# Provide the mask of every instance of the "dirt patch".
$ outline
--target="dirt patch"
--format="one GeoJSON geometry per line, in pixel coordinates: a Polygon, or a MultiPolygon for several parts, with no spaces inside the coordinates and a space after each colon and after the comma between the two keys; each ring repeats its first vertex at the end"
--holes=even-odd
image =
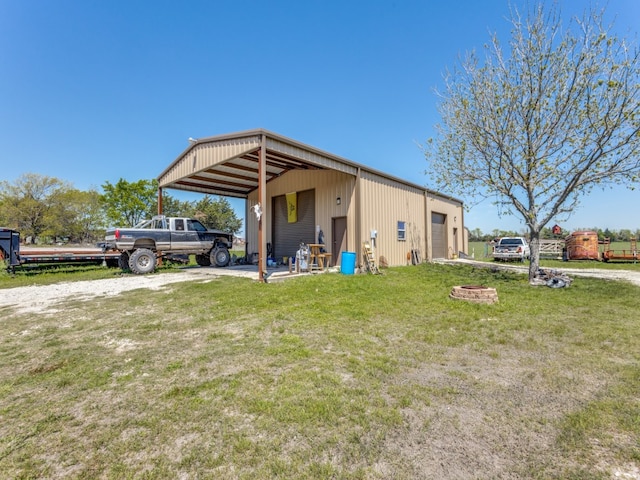
{"type": "MultiPolygon", "coordinates": [[[[403,373],[395,379],[400,384],[418,385],[429,391],[428,402],[414,402],[402,410],[406,430],[387,438],[385,449],[396,463],[413,466],[406,476],[413,478],[434,478],[443,479],[482,478],[511,479],[537,478],[536,472],[544,470],[547,475],[556,470],[557,478],[562,478],[562,468],[579,468],[580,461],[564,454],[557,440],[557,421],[577,409],[605,387],[609,379],[603,375],[599,377],[585,371],[567,370],[561,379],[566,384],[560,389],[558,379],[546,373],[550,368],[557,368],[554,347],[546,351],[524,353],[520,350],[504,348],[498,357],[492,358],[467,348],[453,348],[444,354],[440,362],[422,365],[403,373]],[[554,458],[554,468],[548,463],[554,458]]],[[[609,478],[639,479],[637,466],[610,465],[602,462],[601,473],[609,478]]],[[[376,467],[379,472],[393,472],[393,466],[382,461],[376,467]]]]}

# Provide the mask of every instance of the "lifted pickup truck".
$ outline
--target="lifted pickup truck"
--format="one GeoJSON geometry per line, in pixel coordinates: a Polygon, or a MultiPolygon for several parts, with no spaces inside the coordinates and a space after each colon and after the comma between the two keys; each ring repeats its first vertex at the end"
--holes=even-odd
{"type": "Polygon", "coordinates": [[[103,247],[105,251],[114,250],[121,252],[119,266],[123,269],[129,269],[136,274],[146,274],[154,271],[157,263],[158,258],[169,255],[196,254],[196,262],[201,266],[209,266],[224,267],[228,265],[230,260],[229,250],[233,241],[233,234],[215,230],[209,230],[197,219],[155,216],[150,220],[144,221],[132,228],[112,228],[107,230],[103,247]]]}

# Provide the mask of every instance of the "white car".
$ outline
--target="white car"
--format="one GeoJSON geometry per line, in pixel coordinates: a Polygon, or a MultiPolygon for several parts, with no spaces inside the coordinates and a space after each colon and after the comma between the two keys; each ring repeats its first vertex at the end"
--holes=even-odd
{"type": "Polygon", "coordinates": [[[521,262],[530,257],[530,248],[525,238],[521,237],[502,237],[494,247],[493,256],[494,260],[516,260],[521,262]]]}

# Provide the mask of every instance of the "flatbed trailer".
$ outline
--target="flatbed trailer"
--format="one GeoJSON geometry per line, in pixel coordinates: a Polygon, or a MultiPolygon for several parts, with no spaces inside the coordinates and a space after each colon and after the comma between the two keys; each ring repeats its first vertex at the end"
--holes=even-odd
{"type": "Polygon", "coordinates": [[[19,232],[8,228],[0,227],[0,261],[4,261],[8,271],[13,272],[17,266],[27,265],[64,264],[106,264],[110,266],[118,266],[120,252],[106,252],[99,248],[79,248],[51,247],[43,248],[26,247],[20,248],[19,232]]]}
{"type": "Polygon", "coordinates": [[[37,249],[23,248],[19,255],[20,264],[44,264],[67,263],[82,263],[86,264],[103,262],[117,266],[120,252],[103,252],[99,249],[66,249],[57,247],[49,249],[37,249]]]}

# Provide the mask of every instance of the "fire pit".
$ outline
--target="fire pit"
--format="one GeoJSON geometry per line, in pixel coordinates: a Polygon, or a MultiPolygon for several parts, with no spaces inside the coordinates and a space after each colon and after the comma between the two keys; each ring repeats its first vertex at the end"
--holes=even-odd
{"type": "Polygon", "coordinates": [[[497,292],[495,288],[487,287],[479,285],[465,285],[463,286],[454,286],[449,296],[454,299],[464,300],[476,303],[492,304],[497,302],[498,300],[497,292]]]}

